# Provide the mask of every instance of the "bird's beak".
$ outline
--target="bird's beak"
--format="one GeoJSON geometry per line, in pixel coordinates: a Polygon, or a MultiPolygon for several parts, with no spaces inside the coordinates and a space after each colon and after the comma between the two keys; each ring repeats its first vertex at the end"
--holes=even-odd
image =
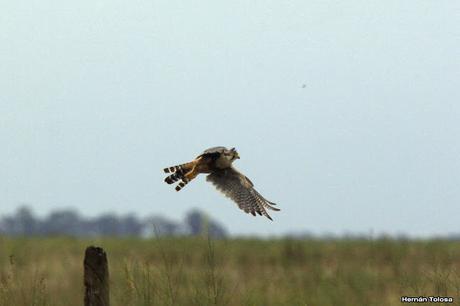
{"type": "Polygon", "coordinates": [[[240,159],[240,157],[238,153],[236,153],[236,159],[240,159]]]}

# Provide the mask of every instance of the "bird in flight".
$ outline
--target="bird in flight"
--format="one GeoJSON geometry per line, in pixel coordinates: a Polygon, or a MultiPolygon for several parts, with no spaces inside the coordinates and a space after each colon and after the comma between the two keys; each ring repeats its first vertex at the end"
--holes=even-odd
{"type": "Polygon", "coordinates": [[[175,166],[164,168],[164,173],[172,173],[163,180],[170,184],[180,181],[174,190],[179,191],[199,174],[202,173],[208,174],[206,180],[212,183],[220,191],[226,196],[233,200],[242,210],[255,216],[256,214],[263,215],[272,220],[266,209],[278,211],[281,210],[272,206],[276,204],[267,200],[255,190],[252,182],[244,175],[235,169],[232,164],[235,160],[240,158],[238,153],[235,148],[228,149],[224,147],[214,147],[206,150],[192,161],[187,163],[175,166]]]}

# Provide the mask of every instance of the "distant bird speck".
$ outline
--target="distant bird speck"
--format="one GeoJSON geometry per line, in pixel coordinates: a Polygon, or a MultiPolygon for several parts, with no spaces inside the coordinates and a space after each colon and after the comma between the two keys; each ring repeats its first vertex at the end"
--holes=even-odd
{"type": "Polygon", "coordinates": [[[302,88],[306,88],[306,84],[304,84],[303,83],[302,88]]]}

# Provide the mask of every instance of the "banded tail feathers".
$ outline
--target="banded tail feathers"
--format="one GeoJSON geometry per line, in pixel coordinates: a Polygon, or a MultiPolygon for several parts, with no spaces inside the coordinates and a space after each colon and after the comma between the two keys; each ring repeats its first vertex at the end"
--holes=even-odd
{"type": "Polygon", "coordinates": [[[182,188],[190,182],[190,180],[185,177],[184,176],[181,181],[175,188],[176,191],[180,191],[182,188]]]}
{"type": "Polygon", "coordinates": [[[172,183],[176,182],[184,177],[184,172],[182,170],[178,170],[178,171],[168,176],[164,179],[165,182],[169,184],[174,184],[172,183]]]}
{"type": "Polygon", "coordinates": [[[183,170],[183,168],[188,164],[180,164],[182,165],[178,165],[165,168],[162,170],[166,173],[173,173],[178,171],[183,170]]]}
{"type": "Polygon", "coordinates": [[[181,180],[181,182],[175,187],[176,191],[180,191],[190,180],[186,178],[186,174],[192,170],[194,165],[193,162],[183,164],[169,167],[162,169],[166,173],[172,173],[163,180],[168,184],[172,184],[181,180]]]}

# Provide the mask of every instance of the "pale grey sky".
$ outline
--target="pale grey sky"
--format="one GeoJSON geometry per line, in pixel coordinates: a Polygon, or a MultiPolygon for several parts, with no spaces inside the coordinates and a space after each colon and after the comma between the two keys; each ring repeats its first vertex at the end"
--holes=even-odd
{"type": "Polygon", "coordinates": [[[89,216],[108,211],[135,212],[139,215],[159,214],[179,219],[193,206],[202,209],[221,222],[234,234],[276,234],[306,230],[316,233],[402,233],[419,236],[460,232],[460,89],[460,1],[130,1],[102,0],[42,1],[3,1],[0,12],[0,142],[0,215],[13,212],[21,203],[29,203],[37,213],[44,214],[54,209],[72,207],[89,216]],[[206,148],[217,145],[235,146],[242,156],[235,166],[250,178],[262,194],[279,205],[281,212],[271,214],[275,221],[245,215],[201,177],[178,193],[163,182],[162,167],[190,160],[206,148]]]}

